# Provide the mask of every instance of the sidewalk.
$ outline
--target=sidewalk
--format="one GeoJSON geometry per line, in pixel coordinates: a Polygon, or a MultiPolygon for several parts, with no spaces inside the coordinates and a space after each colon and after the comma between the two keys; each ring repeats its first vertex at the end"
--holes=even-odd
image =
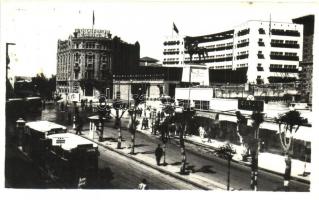
{"type": "MultiPolygon", "coordinates": [[[[260,152],[258,158],[258,163],[259,169],[282,175],[283,175],[286,167],[285,161],[285,157],[280,155],[264,152],[260,152]]],[[[292,159],[291,172],[292,179],[294,179],[308,183],[310,183],[310,175],[306,176],[302,176],[304,172],[309,173],[311,172],[311,163],[306,163],[300,160],[292,159]]],[[[223,142],[211,139],[211,142],[207,142],[207,138],[203,139],[198,136],[193,135],[185,137],[185,141],[191,143],[205,147],[211,148],[213,150],[226,144],[228,142],[223,142]]],[[[232,147],[237,151],[233,158],[233,161],[244,164],[245,165],[250,166],[250,162],[246,162],[242,161],[241,153],[244,150],[242,146],[233,144],[232,143],[232,147]]],[[[151,129],[145,130],[141,130],[141,125],[138,126],[138,131],[142,133],[151,135],[151,129]]]]}

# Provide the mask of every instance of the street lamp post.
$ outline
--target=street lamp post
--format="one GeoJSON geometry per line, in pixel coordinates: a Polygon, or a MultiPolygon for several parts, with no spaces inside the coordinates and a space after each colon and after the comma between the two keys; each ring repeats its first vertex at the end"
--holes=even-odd
{"type": "Polygon", "coordinates": [[[23,142],[22,141],[23,139],[24,129],[26,121],[21,118],[20,118],[16,121],[16,125],[18,134],[16,139],[18,140],[16,141],[18,146],[22,145],[23,142]]]}
{"type": "Polygon", "coordinates": [[[130,108],[130,94],[133,80],[131,78],[128,86],[128,108],[130,108]]]}
{"type": "Polygon", "coordinates": [[[152,120],[152,134],[155,135],[155,126],[156,114],[156,110],[155,107],[151,114],[152,120]]]}

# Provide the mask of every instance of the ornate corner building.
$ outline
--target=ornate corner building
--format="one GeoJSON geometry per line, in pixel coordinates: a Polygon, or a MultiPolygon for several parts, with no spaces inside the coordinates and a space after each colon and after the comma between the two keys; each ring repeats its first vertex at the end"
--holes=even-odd
{"type": "Polygon", "coordinates": [[[140,50],[140,46],[138,42],[134,44],[129,44],[123,41],[118,36],[112,37],[112,36],[109,30],[85,29],[75,29],[74,33],[66,40],[59,40],[57,48],[57,74],[56,83],[57,92],[68,95],[74,93],[79,94],[82,96],[97,96],[101,94],[110,95],[112,94],[113,80],[113,75],[130,73],[134,71],[139,62],[140,50]]]}

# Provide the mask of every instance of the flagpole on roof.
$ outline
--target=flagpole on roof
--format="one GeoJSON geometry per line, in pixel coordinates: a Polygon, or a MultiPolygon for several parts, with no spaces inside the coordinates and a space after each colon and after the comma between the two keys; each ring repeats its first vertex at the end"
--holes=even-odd
{"type": "Polygon", "coordinates": [[[174,23],[173,21],[173,25],[171,37],[173,38],[174,27],[174,23]]]}
{"type": "Polygon", "coordinates": [[[93,10],[92,23],[92,33],[94,37],[94,29],[95,19],[94,10],[93,10]]]}

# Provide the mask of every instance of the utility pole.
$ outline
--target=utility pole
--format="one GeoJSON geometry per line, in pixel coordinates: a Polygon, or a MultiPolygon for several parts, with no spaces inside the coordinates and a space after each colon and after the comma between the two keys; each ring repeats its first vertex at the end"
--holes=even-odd
{"type": "MultiPolygon", "coordinates": [[[[6,88],[9,83],[10,85],[9,81],[8,76],[8,71],[10,62],[9,51],[9,45],[15,45],[15,43],[6,43],[6,88]]],[[[6,91],[7,93],[8,96],[8,90],[6,91]]],[[[7,87],[6,89],[8,89],[7,87]]]]}

